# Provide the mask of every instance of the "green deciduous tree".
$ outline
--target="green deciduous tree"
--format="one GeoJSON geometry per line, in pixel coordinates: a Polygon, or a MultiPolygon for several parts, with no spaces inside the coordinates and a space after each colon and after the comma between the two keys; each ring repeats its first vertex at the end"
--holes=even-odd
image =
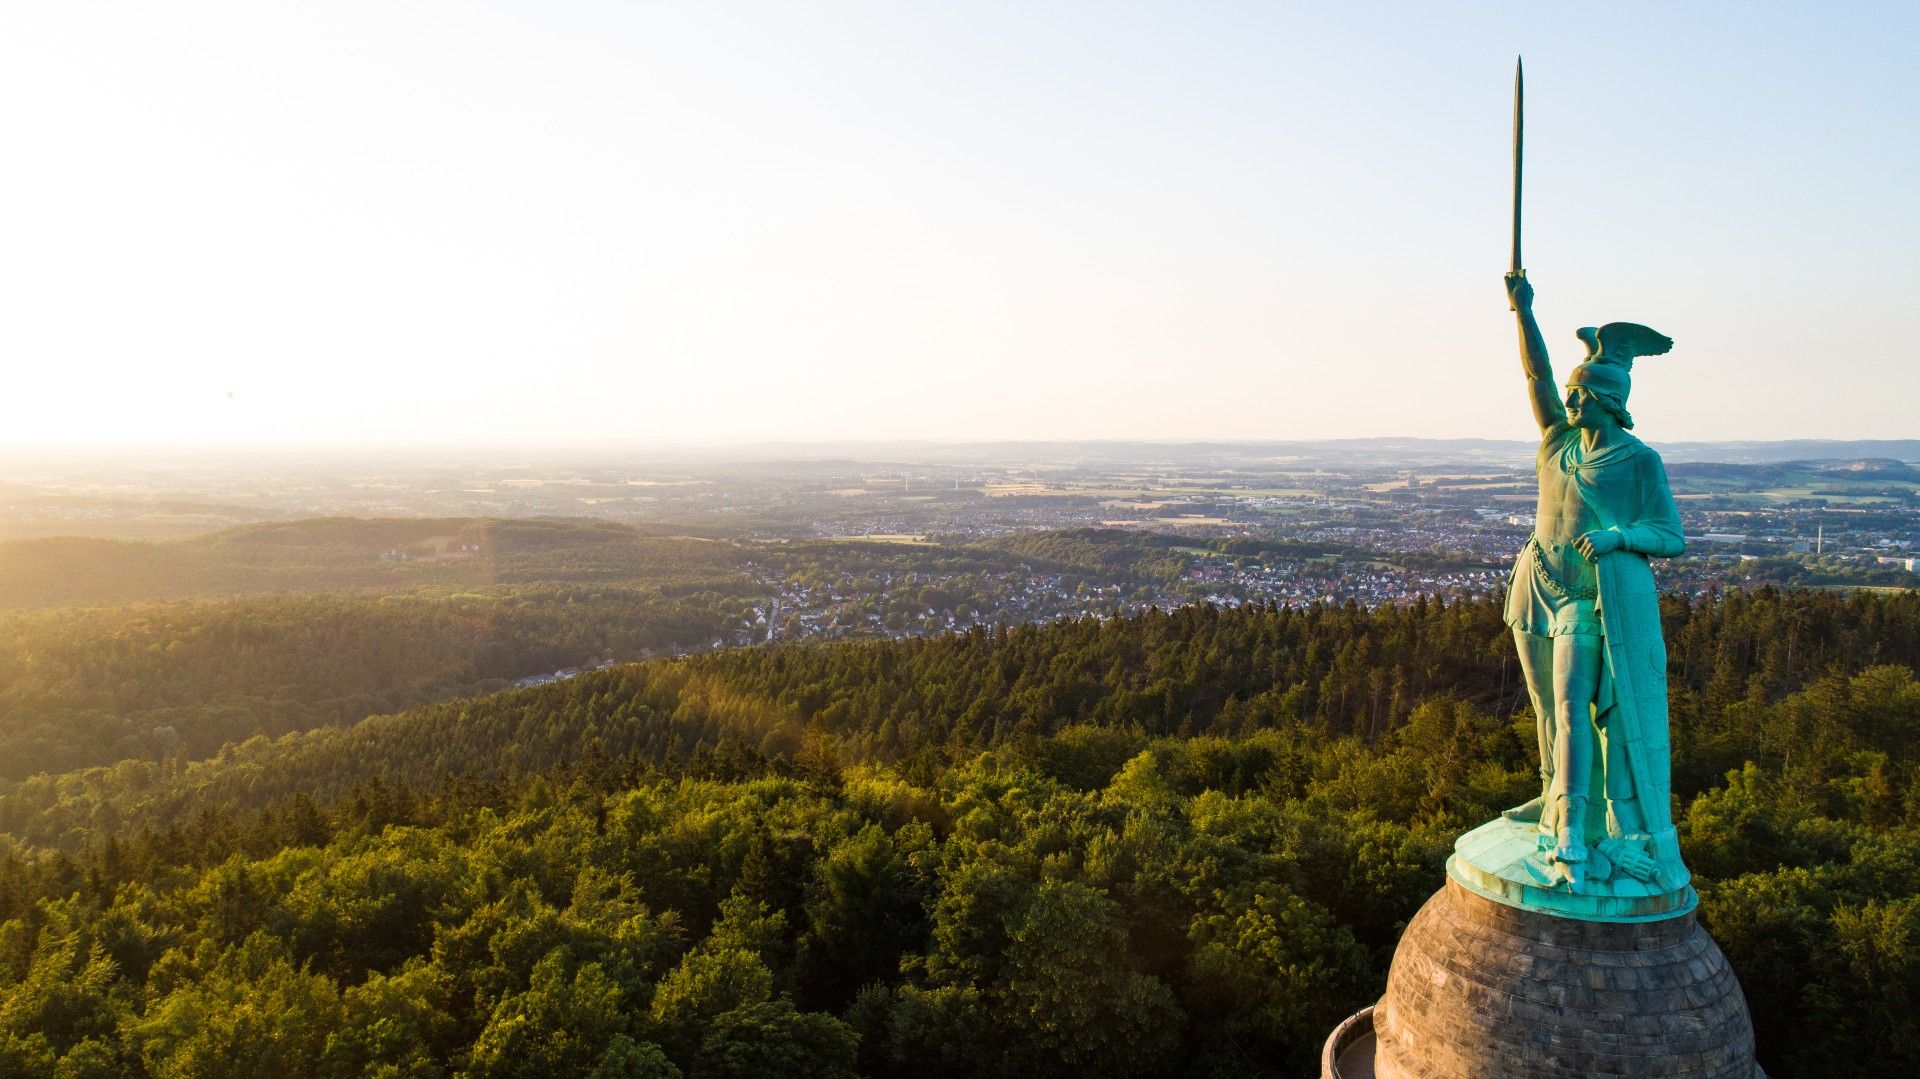
{"type": "Polygon", "coordinates": [[[1099,893],[1077,883],[1044,881],[1013,934],[998,995],[1009,1024],[1027,1043],[1035,1071],[1121,1075],[1150,1074],[1164,1067],[1177,1046],[1182,1016],[1167,985],[1134,969],[1118,907],[1099,893]]]}
{"type": "Polygon", "coordinates": [[[640,1066],[644,1054],[636,1054],[620,989],[595,963],[581,964],[568,976],[569,960],[564,950],[557,950],[535,964],[527,990],[509,995],[496,1004],[471,1052],[467,1072],[476,1079],[544,1079],[556,1075],[595,1073],[612,1077],[627,1068],[640,1066]]]}
{"type": "Polygon", "coordinates": [[[256,933],[241,944],[215,952],[209,943],[191,957],[177,951],[161,957],[154,980],[176,985],[130,1025],[129,1035],[149,1073],[159,1079],[239,1079],[266,1074],[295,1077],[319,1075],[326,1041],[339,1028],[342,1016],[338,990],[328,979],[295,966],[279,941],[256,933]]]}
{"type": "Polygon", "coordinates": [[[692,1071],[694,1075],[716,1079],[757,1079],[764,1076],[784,1076],[796,1079],[854,1079],[858,1037],[846,1024],[830,1015],[797,1011],[788,998],[737,1007],[714,1018],[704,1034],[692,1071]]]}

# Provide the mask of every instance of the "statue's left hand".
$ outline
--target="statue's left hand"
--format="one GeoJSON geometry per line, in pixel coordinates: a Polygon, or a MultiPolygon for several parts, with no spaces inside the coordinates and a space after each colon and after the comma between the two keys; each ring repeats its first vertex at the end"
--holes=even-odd
{"type": "Polygon", "coordinates": [[[1600,556],[1622,548],[1624,541],[1618,532],[1602,529],[1588,532],[1576,539],[1573,545],[1587,561],[1597,561],[1600,556]]]}

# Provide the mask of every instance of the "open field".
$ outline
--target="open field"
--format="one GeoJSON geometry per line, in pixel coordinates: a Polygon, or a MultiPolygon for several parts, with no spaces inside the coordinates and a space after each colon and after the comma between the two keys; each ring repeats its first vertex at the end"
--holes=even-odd
{"type": "Polygon", "coordinates": [[[864,542],[897,545],[932,546],[933,542],[928,536],[921,534],[859,534],[822,537],[826,540],[836,542],[864,542]]]}
{"type": "Polygon", "coordinates": [[[1884,494],[1852,494],[1840,493],[1830,488],[1797,487],[1767,490],[1760,493],[1761,497],[1777,502],[1787,502],[1811,499],[1820,499],[1833,503],[1853,505],[1896,504],[1901,501],[1884,494]]]}

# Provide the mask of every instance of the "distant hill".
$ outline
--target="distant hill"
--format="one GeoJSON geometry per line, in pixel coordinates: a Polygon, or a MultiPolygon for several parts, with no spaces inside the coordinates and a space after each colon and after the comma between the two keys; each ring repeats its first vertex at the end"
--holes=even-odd
{"type": "Polygon", "coordinates": [[[0,542],[0,609],[106,605],[279,592],[402,590],[430,587],[458,589],[539,581],[592,582],[735,575],[741,556],[731,545],[707,540],[651,535],[626,525],[592,519],[390,519],[318,518],[244,526],[179,541],[145,542],[55,538],[0,542]]]}
{"type": "Polygon", "coordinates": [[[256,734],[278,734],[499,688],[515,678],[706,644],[741,621],[757,585],[740,566],[745,553],[729,543],[647,535],[610,522],[565,520],[361,520],[338,518],[248,526],[184,541],[152,543],[57,539],[0,543],[0,778],[130,758],[199,757],[256,734]]]}
{"type": "Polygon", "coordinates": [[[1885,479],[1911,481],[1920,481],[1920,469],[1901,461],[1884,458],[1863,458],[1859,459],[1812,462],[1804,462],[1824,473],[1838,473],[1874,479],[1885,479]]]}
{"type": "Polygon", "coordinates": [[[1850,458],[1793,460],[1774,463],[1739,463],[1720,461],[1681,461],[1668,463],[1668,474],[1680,492],[1753,493],[1802,489],[1806,495],[1889,496],[1899,497],[1920,483],[1920,468],[1889,457],[1854,457],[1850,458]]]}
{"type": "MultiPolygon", "coordinates": [[[[1161,462],[1182,466],[1330,468],[1372,466],[1494,465],[1523,468],[1531,461],[1537,442],[1521,439],[1447,439],[1378,437],[1328,440],[1160,441],[890,442],[749,443],[684,451],[685,458],[770,462],[784,460],[860,462],[1008,464],[1012,463],[1161,462]]],[[[1878,440],[1650,441],[1666,460],[1746,463],[1875,458],[1920,462],[1920,439],[1878,440]]]]}
{"type": "Polygon", "coordinates": [[[1920,462],[1920,439],[1898,440],[1805,440],[1705,442],[1651,442],[1668,463],[1701,461],[1744,463],[1880,460],[1891,462],[1920,462]]]}
{"type": "Polygon", "coordinates": [[[1796,463],[1764,464],[1745,464],[1721,462],[1682,462],[1668,462],[1667,469],[1670,479],[1677,483],[1698,480],[1712,480],[1758,488],[1777,486],[1799,478],[1804,479],[1804,468],[1796,463]]]}

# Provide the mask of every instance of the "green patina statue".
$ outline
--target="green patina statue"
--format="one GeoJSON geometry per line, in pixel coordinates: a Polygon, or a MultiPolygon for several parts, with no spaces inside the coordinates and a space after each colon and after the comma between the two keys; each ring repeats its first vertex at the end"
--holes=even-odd
{"type": "Polygon", "coordinates": [[[1618,322],[1577,331],[1588,352],[1559,392],[1532,308],[1533,290],[1522,267],[1520,248],[1522,85],[1515,69],[1513,247],[1506,292],[1519,323],[1521,356],[1534,418],[1543,436],[1536,458],[1539,497],[1534,531],[1516,559],[1505,608],[1536,718],[1542,784],[1540,795],[1461,837],[1448,864],[1454,878],[1483,895],[1524,908],[1601,921],[1672,917],[1697,905],[1671,821],[1665,648],[1649,558],[1677,556],[1685,545],[1678,513],[1658,454],[1628,432],[1634,423],[1626,407],[1635,359],[1669,352],[1672,340],[1640,324],[1618,322]]]}
{"type": "Polygon", "coordinates": [[[1545,345],[1532,312],[1533,290],[1522,271],[1507,275],[1509,299],[1519,319],[1522,364],[1542,441],[1536,457],[1539,497],[1534,532],[1517,556],[1505,608],[1536,717],[1542,785],[1540,795],[1461,838],[1449,869],[1469,887],[1516,905],[1579,917],[1621,920],[1678,914],[1695,905],[1671,820],[1665,650],[1649,558],[1677,556],[1685,545],[1680,519],[1658,454],[1627,431],[1634,425],[1626,406],[1635,358],[1668,352],[1671,340],[1642,325],[1621,322],[1578,330],[1588,354],[1570,374],[1564,399],[1554,381],[1545,345]]]}

